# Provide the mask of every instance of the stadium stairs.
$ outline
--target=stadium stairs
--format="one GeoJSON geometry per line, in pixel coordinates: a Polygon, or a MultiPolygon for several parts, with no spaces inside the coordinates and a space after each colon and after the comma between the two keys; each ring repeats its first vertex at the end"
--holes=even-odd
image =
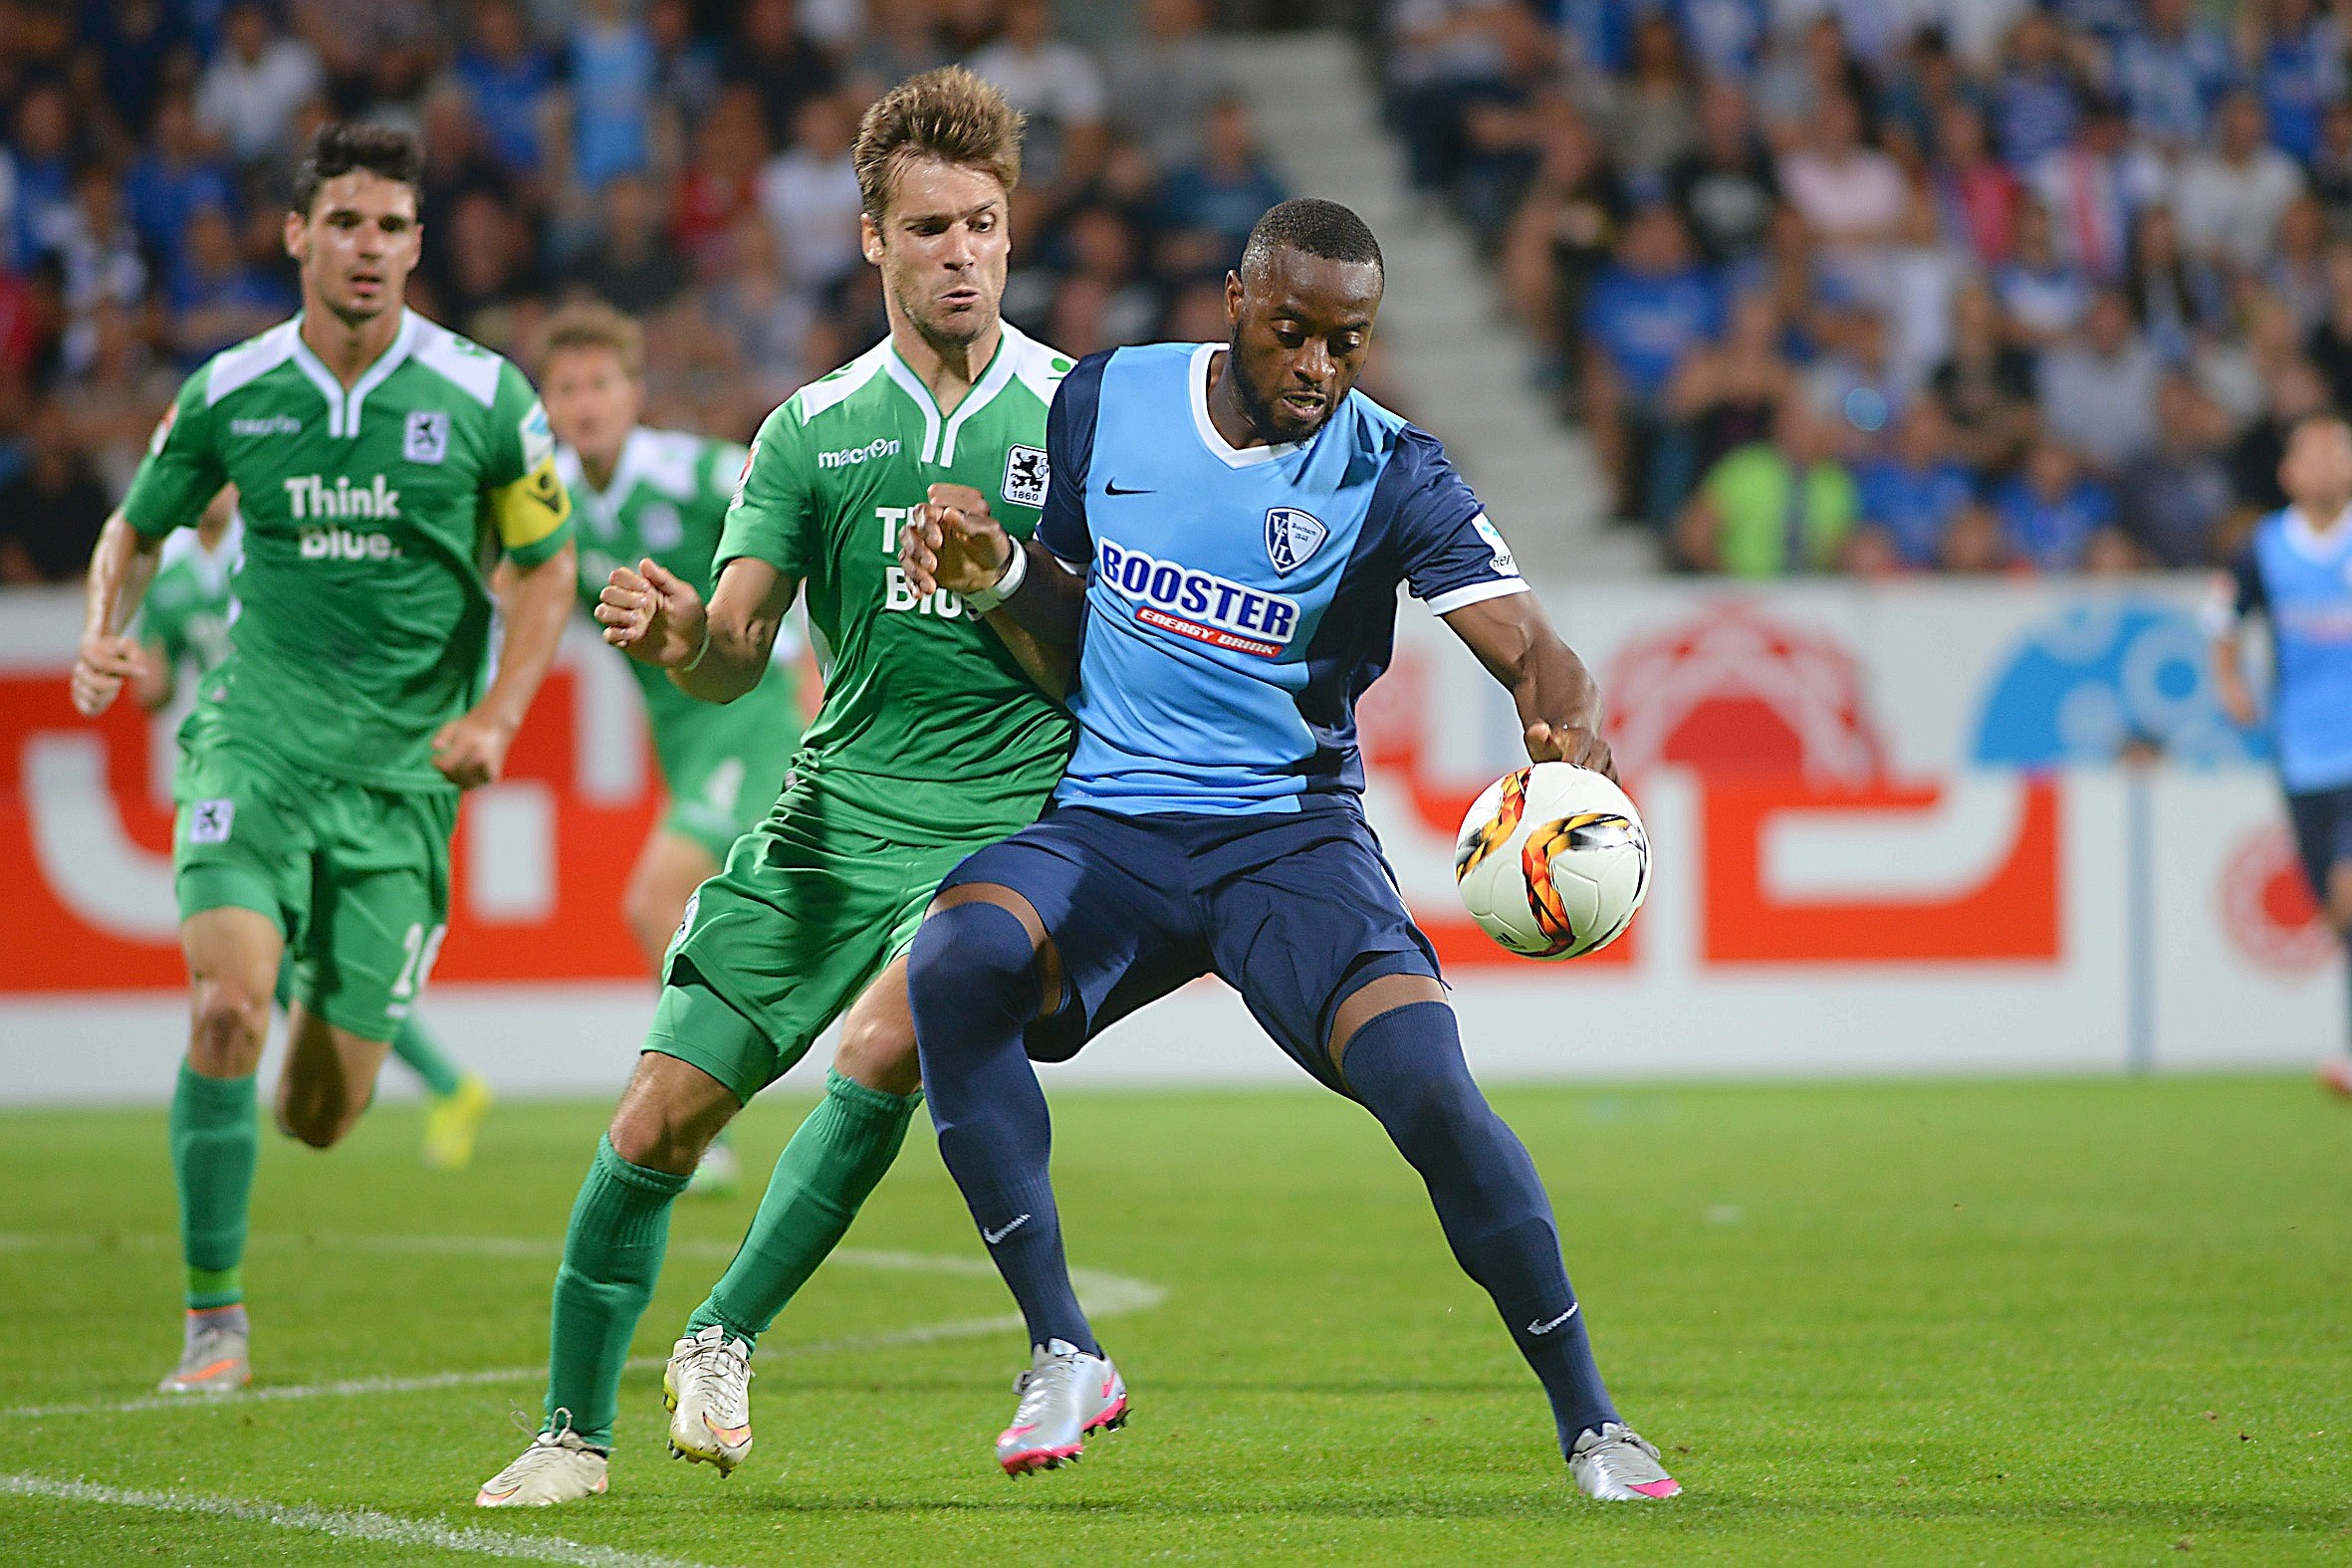
{"type": "Polygon", "coordinates": [[[1388,372],[1414,418],[1440,436],[1511,542],[1525,571],[1542,577],[1646,574],[1655,568],[1648,539],[1607,527],[1600,474],[1587,440],[1557,420],[1533,386],[1534,355],[1505,312],[1494,276],[1459,223],[1416,200],[1405,179],[1401,149],[1379,120],[1376,89],[1355,41],[1333,30],[1254,38],[1230,57],[1267,148],[1291,189],[1342,202],[1364,218],[1381,240],[1389,278],[1378,330],[1388,372]]]}

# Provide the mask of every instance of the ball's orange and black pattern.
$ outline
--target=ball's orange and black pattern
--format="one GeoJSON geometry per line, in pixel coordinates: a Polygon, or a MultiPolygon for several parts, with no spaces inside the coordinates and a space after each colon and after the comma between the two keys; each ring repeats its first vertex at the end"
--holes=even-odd
{"type": "Polygon", "coordinates": [[[1503,791],[1496,813],[1474,839],[1457,849],[1457,882],[1465,877],[1494,850],[1507,841],[1516,829],[1526,809],[1526,790],[1531,770],[1524,769],[1502,780],[1503,791]]]}
{"type": "Polygon", "coordinates": [[[1551,879],[1551,857],[1574,846],[1578,834],[1597,826],[1610,825],[1630,833],[1635,829],[1625,817],[1613,812],[1583,812],[1539,826],[1531,831],[1523,850],[1523,866],[1531,914],[1548,944],[1536,957],[1556,957],[1580,941],[1551,879]]]}

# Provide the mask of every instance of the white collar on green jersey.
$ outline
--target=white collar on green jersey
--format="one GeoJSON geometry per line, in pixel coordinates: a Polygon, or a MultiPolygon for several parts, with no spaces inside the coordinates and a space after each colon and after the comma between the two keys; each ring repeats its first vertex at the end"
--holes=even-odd
{"type": "Polygon", "coordinates": [[[1242,468],[1274,461],[1299,450],[1300,444],[1295,442],[1243,448],[1233,447],[1215,427],[1206,404],[1209,370],[1214,355],[1229,345],[1213,342],[1197,344],[1191,357],[1188,370],[1188,397],[1195,426],[1200,439],[1212,454],[1232,468],[1242,468]]]}
{"type": "Polygon", "coordinates": [[[390,345],[347,392],[341,382],[300,336],[301,314],[294,319],[293,358],[297,365],[319,390],[329,405],[329,437],[352,437],[357,434],[364,399],[410,355],[418,334],[420,318],[404,307],[400,325],[390,345]]]}
{"type": "Polygon", "coordinates": [[[609,511],[625,502],[633,486],[642,482],[672,502],[690,502],[696,492],[696,469],[703,443],[691,434],[636,425],[625,438],[607,483],[600,489],[593,484],[578,451],[569,445],[559,446],[556,456],[558,476],[570,492],[609,511]]]}
{"type": "Polygon", "coordinates": [[[884,368],[891,378],[914,402],[924,418],[925,430],[921,461],[945,466],[954,462],[957,437],[967,421],[988,405],[1013,380],[1017,363],[1032,340],[1009,323],[1002,323],[999,346],[983,373],[944,424],[931,391],[898,352],[893,341],[886,338],[882,346],[884,368]]]}

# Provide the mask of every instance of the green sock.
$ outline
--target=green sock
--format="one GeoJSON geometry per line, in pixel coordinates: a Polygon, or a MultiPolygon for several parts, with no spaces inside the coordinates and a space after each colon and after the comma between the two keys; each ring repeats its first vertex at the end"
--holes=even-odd
{"type": "Polygon", "coordinates": [[[255,1075],[224,1079],[200,1075],[183,1058],[169,1115],[169,1142],[179,1198],[183,1256],[186,1266],[186,1306],[199,1310],[234,1305],[242,1300],[241,1260],[247,1234],[250,1199],[259,1146],[255,1075]]]}
{"type": "Polygon", "coordinates": [[[420,1023],[412,1017],[401,1024],[391,1043],[392,1052],[420,1077],[433,1096],[445,1098],[458,1090],[462,1074],[457,1065],[447,1057],[420,1023]]]}
{"type": "Polygon", "coordinates": [[[862,1085],[836,1071],[828,1072],[826,1095],[801,1126],[778,1161],[770,1184],[745,1238],[724,1274],[689,1320],[688,1333],[716,1324],[754,1344],[800,1287],[842,1238],[868,1195],[894,1161],[922,1094],[894,1095],[862,1085]]]}
{"type": "Polygon", "coordinates": [[[665,1250],[670,1206],[689,1179],[632,1164],[617,1155],[607,1135],[601,1141],[573,1210],[554,1292],[549,1390],[545,1410],[551,1429],[559,1411],[568,1412],[572,1428],[591,1447],[609,1449],[620,1380],[634,1330],[651,1296],[665,1250]]]}

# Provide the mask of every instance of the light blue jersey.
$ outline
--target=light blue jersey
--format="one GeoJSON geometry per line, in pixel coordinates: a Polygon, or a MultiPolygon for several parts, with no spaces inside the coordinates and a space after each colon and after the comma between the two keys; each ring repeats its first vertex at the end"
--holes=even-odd
{"type": "Polygon", "coordinates": [[[1526,589],[1507,546],[1434,438],[1355,392],[1306,443],[1234,449],[1209,420],[1205,391],[1217,344],[1156,344],[1083,358],[1061,383],[1048,419],[1051,482],[1037,536],[1058,559],[1087,573],[1087,617],[1070,707],[1080,734],[1056,801],[1127,814],[1296,812],[1309,794],[1362,789],[1353,704],[1390,661],[1398,584],[1440,613],[1526,589]]]}
{"type": "Polygon", "coordinates": [[[2283,784],[2289,792],[2304,793],[2352,785],[2352,514],[2337,522],[2323,536],[2292,506],[2263,519],[2234,565],[2235,618],[2264,614],[2271,626],[2276,677],[2273,710],[2274,744],[2283,784]]]}

